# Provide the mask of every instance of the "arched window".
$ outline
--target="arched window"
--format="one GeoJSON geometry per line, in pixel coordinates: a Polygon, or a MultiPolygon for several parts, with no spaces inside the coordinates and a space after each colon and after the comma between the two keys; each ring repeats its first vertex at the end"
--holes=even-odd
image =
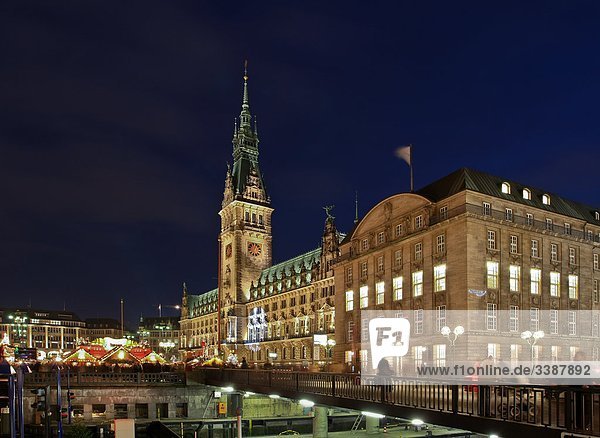
{"type": "Polygon", "coordinates": [[[550,205],[550,196],[546,194],[545,194],[543,195],[542,196],[542,203],[545,205],[550,205]]]}
{"type": "Polygon", "coordinates": [[[503,182],[501,186],[501,189],[502,193],[508,194],[512,193],[511,192],[510,184],[506,182],[503,182]]]}
{"type": "Polygon", "coordinates": [[[600,220],[600,212],[595,212],[595,218],[596,220],[600,220]]]}
{"type": "Polygon", "coordinates": [[[523,199],[530,200],[531,200],[531,191],[529,189],[525,188],[523,190],[523,199]]]}

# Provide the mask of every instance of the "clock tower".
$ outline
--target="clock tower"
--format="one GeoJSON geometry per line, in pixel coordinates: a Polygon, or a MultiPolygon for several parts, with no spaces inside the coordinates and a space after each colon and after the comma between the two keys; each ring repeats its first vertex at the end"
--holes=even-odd
{"type": "Polygon", "coordinates": [[[264,184],[258,161],[258,136],[256,119],[252,120],[249,104],[247,70],[245,70],[243,88],[242,108],[239,118],[239,127],[236,119],[233,136],[233,166],[228,166],[225,181],[225,187],[222,208],[219,214],[221,218],[221,231],[219,237],[219,297],[221,325],[221,340],[225,340],[227,344],[242,342],[246,330],[245,323],[245,304],[250,298],[250,287],[259,277],[262,270],[272,265],[271,205],[264,184]]]}

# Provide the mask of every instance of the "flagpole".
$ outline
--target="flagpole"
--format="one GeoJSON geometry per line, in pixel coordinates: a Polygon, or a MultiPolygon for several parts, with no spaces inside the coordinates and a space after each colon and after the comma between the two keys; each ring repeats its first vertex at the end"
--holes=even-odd
{"type": "Polygon", "coordinates": [[[413,169],[413,156],[412,149],[413,145],[411,144],[409,144],[410,150],[410,161],[409,165],[410,169],[410,190],[412,194],[414,191],[413,169]]]}

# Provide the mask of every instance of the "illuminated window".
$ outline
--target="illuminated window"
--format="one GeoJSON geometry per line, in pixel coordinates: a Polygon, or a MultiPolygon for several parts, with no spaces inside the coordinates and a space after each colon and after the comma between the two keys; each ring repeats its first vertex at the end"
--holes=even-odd
{"type": "Polygon", "coordinates": [[[530,293],[534,295],[536,295],[540,294],[541,286],[541,269],[535,268],[531,268],[530,271],[531,280],[530,283],[530,293]]]}
{"type": "Polygon", "coordinates": [[[505,219],[508,221],[512,221],[513,219],[513,210],[510,208],[506,208],[505,211],[505,219]]]}
{"type": "Polygon", "coordinates": [[[398,269],[402,267],[402,250],[396,250],[394,254],[394,267],[398,269]]]}
{"type": "Polygon", "coordinates": [[[414,260],[417,261],[421,261],[422,259],[422,243],[416,243],[414,247],[414,260]]]}
{"type": "Polygon", "coordinates": [[[382,280],[381,282],[377,282],[375,285],[376,293],[376,304],[383,304],[384,302],[385,284],[382,280]]]}
{"type": "Polygon", "coordinates": [[[560,273],[558,272],[554,271],[550,272],[550,295],[554,297],[556,297],[560,296],[560,273]]]}
{"type": "Polygon", "coordinates": [[[553,229],[553,222],[551,218],[546,218],[546,230],[552,231],[553,229]]]}
{"type": "Polygon", "coordinates": [[[572,233],[571,228],[571,224],[569,223],[564,223],[564,234],[571,235],[572,233]]]}
{"type": "Polygon", "coordinates": [[[486,324],[487,330],[497,330],[497,305],[493,303],[487,303],[487,311],[486,324]]]}
{"type": "Polygon", "coordinates": [[[556,244],[551,244],[550,250],[551,260],[552,261],[558,261],[558,245],[556,244]]]}
{"type": "Polygon", "coordinates": [[[423,224],[423,219],[422,215],[418,215],[417,217],[416,215],[414,222],[415,220],[415,229],[419,229],[422,228],[423,224]]]}
{"type": "Polygon", "coordinates": [[[361,286],[359,291],[360,295],[360,308],[364,308],[368,307],[368,285],[363,285],[365,286],[361,286]]]}
{"type": "Polygon", "coordinates": [[[554,309],[550,309],[550,333],[553,334],[558,334],[558,310],[554,309]]]}
{"type": "Polygon", "coordinates": [[[600,220],[600,212],[595,212],[595,218],[596,220],[600,220]]]}
{"type": "Polygon", "coordinates": [[[531,200],[531,191],[529,189],[525,188],[524,188],[522,193],[523,199],[530,200],[531,200]]]}
{"type": "Polygon", "coordinates": [[[362,241],[361,248],[363,251],[368,250],[369,246],[368,241],[368,239],[363,239],[362,241]]]}
{"type": "Polygon", "coordinates": [[[394,300],[401,300],[403,297],[403,276],[393,277],[393,288],[394,300]]]}
{"type": "Polygon", "coordinates": [[[382,231],[383,232],[379,232],[377,236],[377,243],[379,244],[383,244],[384,242],[384,232],[382,231]]]}
{"type": "Polygon", "coordinates": [[[377,259],[377,272],[380,273],[384,272],[384,258],[383,256],[379,256],[377,259]]]}
{"type": "Polygon", "coordinates": [[[600,297],[599,282],[596,278],[594,281],[593,279],[593,301],[597,303],[598,302],[600,301],[600,297]]]}
{"type": "Polygon", "coordinates": [[[346,311],[352,311],[354,307],[354,294],[352,290],[348,290],[350,291],[346,291],[346,296],[345,294],[346,300],[346,311]]]}
{"type": "Polygon", "coordinates": [[[538,240],[531,240],[531,257],[539,257],[539,244],[538,240]]]}
{"type": "Polygon", "coordinates": [[[510,291],[513,292],[519,292],[520,290],[520,277],[521,273],[520,266],[514,265],[510,265],[509,268],[509,277],[510,291]]]}
{"type": "Polygon", "coordinates": [[[446,264],[441,264],[434,267],[434,292],[438,292],[446,290],[446,264]]]}
{"type": "Polygon", "coordinates": [[[569,295],[569,299],[578,299],[578,276],[576,275],[568,275],[568,283],[569,295]]]}
{"type": "Polygon", "coordinates": [[[488,249],[495,250],[496,248],[496,232],[494,231],[488,230],[487,235],[487,245],[488,249]]]}
{"type": "Polygon", "coordinates": [[[413,272],[412,276],[413,290],[413,297],[423,296],[423,271],[416,271],[418,272],[413,272]]]}
{"type": "Polygon", "coordinates": [[[512,332],[517,332],[519,329],[519,307],[517,306],[512,305],[510,306],[509,321],[509,330],[512,332]]]}
{"type": "Polygon", "coordinates": [[[598,271],[600,262],[599,259],[599,254],[593,254],[593,269],[598,271]]]}
{"type": "Polygon", "coordinates": [[[518,248],[518,236],[514,235],[511,235],[510,238],[510,253],[515,254],[519,253],[518,248]]]}
{"type": "Polygon", "coordinates": [[[487,289],[498,289],[498,274],[499,262],[489,261],[487,263],[487,289]]]}
{"type": "Polygon", "coordinates": [[[501,186],[501,189],[502,193],[506,194],[510,194],[511,192],[511,188],[509,183],[505,182],[503,182],[501,186]]]}
{"type": "Polygon", "coordinates": [[[545,194],[543,195],[542,196],[542,203],[545,205],[550,205],[550,196],[546,194],[545,194]]]}
{"type": "Polygon", "coordinates": [[[436,238],[436,249],[438,254],[444,254],[445,252],[445,235],[441,234],[443,235],[438,235],[436,238]]]}

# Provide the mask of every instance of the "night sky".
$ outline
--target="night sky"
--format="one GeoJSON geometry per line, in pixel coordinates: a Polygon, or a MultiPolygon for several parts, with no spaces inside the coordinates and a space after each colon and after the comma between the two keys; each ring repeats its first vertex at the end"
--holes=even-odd
{"type": "MultiPolygon", "coordinates": [[[[413,142],[415,185],[417,189],[461,167],[472,167],[595,206],[600,206],[598,175],[600,128],[600,3],[594,1],[528,2],[301,2],[3,1],[0,12],[0,306],[63,309],[63,305],[83,317],[119,317],[119,297],[125,298],[127,322],[131,327],[140,314],[157,316],[157,306],[180,303],[183,280],[193,294],[216,287],[218,218],[227,162],[231,161],[233,121],[240,111],[244,59],[248,58],[251,113],[258,116],[262,173],[273,205],[274,261],[280,261],[318,246],[324,225],[324,205],[334,204],[339,229],[349,230],[354,218],[354,192],[358,190],[361,216],[384,197],[410,189],[408,165],[394,157],[395,148],[413,142]]],[[[163,313],[172,316],[176,311],[165,307],[163,313]]]]}

